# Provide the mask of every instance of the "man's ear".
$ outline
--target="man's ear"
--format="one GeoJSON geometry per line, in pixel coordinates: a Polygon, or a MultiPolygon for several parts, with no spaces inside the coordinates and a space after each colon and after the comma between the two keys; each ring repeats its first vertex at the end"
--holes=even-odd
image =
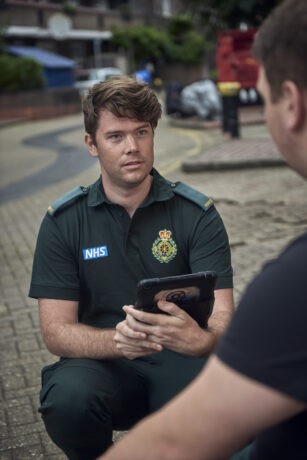
{"type": "Polygon", "coordinates": [[[87,133],[85,133],[85,137],[84,138],[85,144],[86,144],[91,155],[96,158],[98,157],[98,154],[96,146],[92,139],[91,135],[87,133]]]}
{"type": "Polygon", "coordinates": [[[304,117],[306,116],[304,103],[304,99],[303,95],[301,91],[293,81],[287,80],[282,83],[282,96],[283,101],[284,117],[284,121],[289,130],[295,131],[301,127],[304,121],[304,117]]]}

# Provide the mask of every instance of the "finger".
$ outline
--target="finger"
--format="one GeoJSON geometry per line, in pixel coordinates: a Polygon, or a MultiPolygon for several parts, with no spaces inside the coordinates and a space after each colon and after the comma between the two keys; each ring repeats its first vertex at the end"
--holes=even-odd
{"type": "Polygon", "coordinates": [[[125,351],[121,350],[121,352],[126,359],[133,360],[137,358],[150,355],[159,353],[158,351],[148,350],[140,352],[133,352],[125,351]]]}
{"type": "Polygon", "coordinates": [[[117,348],[125,351],[133,352],[135,353],[152,352],[156,352],[161,351],[162,348],[161,345],[158,347],[154,346],[140,347],[134,347],[127,344],[118,343],[117,345],[116,343],[117,348]]]}
{"type": "Polygon", "coordinates": [[[163,342],[165,338],[164,336],[160,335],[160,336],[152,334],[149,334],[147,337],[147,341],[153,343],[157,343],[161,345],[161,342],[163,342]]]}
{"type": "Polygon", "coordinates": [[[164,329],[169,327],[168,323],[163,327],[160,325],[147,324],[135,319],[129,314],[127,314],[127,316],[126,320],[129,327],[134,330],[134,328],[139,331],[141,331],[146,334],[146,339],[148,339],[148,335],[154,335],[159,337],[161,333],[160,329],[164,329]]]}
{"type": "Polygon", "coordinates": [[[125,321],[118,323],[115,328],[117,332],[126,337],[131,337],[129,338],[137,339],[141,340],[146,338],[146,333],[141,331],[137,331],[129,327],[126,320],[125,321]]]}
{"type": "Polygon", "coordinates": [[[147,333],[150,327],[152,327],[152,326],[145,323],[136,319],[129,313],[127,313],[126,319],[128,326],[132,329],[136,331],[147,333]]]}
{"type": "Polygon", "coordinates": [[[140,338],[130,337],[127,335],[122,334],[119,330],[116,330],[115,334],[114,335],[114,342],[117,344],[121,344],[133,347],[138,349],[141,348],[146,348],[153,347],[156,349],[160,350],[160,348],[156,346],[157,344],[158,343],[153,343],[147,340],[147,336],[145,340],[140,338]]]}
{"type": "Polygon", "coordinates": [[[129,314],[138,321],[151,325],[165,324],[167,322],[167,318],[166,315],[162,315],[155,313],[150,313],[135,309],[134,307],[130,306],[124,306],[123,308],[127,315],[129,314]]]}
{"type": "Polygon", "coordinates": [[[177,317],[183,319],[187,316],[187,313],[182,309],[174,303],[163,300],[159,300],[157,304],[158,304],[159,309],[169,314],[169,315],[177,317]]]}
{"type": "Polygon", "coordinates": [[[147,341],[142,341],[134,342],[129,340],[125,341],[115,339],[116,344],[117,348],[121,350],[127,350],[135,352],[142,352],[150,350],[155,352],[162,351],[163,348],[161,344],[151,342],[147,341]]]}

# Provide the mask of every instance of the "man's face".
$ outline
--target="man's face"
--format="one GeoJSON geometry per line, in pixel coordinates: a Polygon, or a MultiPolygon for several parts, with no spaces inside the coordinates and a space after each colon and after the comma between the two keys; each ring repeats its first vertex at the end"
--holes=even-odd
{"type": "Polygon", "coordinates": [[[98,128],[96,134],[96,146],[92,141],[89,135],[86,133],[85,140],[90,151],[91,155],[99,159],[103,181],[105,186],[111,185],[123,188],[132,188],[137,186],[143,182],[148,176],[152,168],[154,159],[153,146],[153,131],[150,123],[128,118],[118,118],[110,112],[106,110],[102,110],[99,117],[98,128]]]}
{"type": "Polygon", "coordinates": [[[302,142],[304,139],[304,128],[301,130],[301,117],[299,108],[303,101],[298,89],[294,83],[290,81],[284,81],[283,90],[277,101],[272,102],[271,89],[266,76],[264,68],[260,66],[259,76],[257,86],[258,90],[263,97],[265,110],[265,116],[268,128],[277,147],[288,163],[293,169],[303,176],[307,178],[307,159],[305,151],[306,141],[302,142]]]}

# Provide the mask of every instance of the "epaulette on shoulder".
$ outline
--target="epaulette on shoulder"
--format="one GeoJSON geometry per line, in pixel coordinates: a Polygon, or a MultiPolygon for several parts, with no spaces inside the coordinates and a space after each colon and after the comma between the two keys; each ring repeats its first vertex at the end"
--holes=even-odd
{"type": "Polygon", "coordinates": [[[81,196],[83,196],[88,194],[88,188],[86,187],[78,186],[68,192],[53,202],[48,208],[48,212],[50,215],[54,215],[58,210],[62,208],[70,202],[81,196]]]}
{"type": "Polygon", "coordinates": [[[214,201],[210,198],[204,194],[181,182],[175,182],[177,183],[172,183],[171,185],[173,192],[195,203],[200,206],[200,207],[206,211],[213,206],[214,206],[214,201]]]}

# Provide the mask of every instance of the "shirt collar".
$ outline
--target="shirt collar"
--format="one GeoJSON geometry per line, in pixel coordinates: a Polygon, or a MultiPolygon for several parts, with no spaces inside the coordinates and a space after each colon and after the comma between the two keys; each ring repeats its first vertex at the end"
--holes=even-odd
{"type": "Polygon", "coordinates": [[[97,206],[107,201],[104,190],[102,184],[102,180],[101,175],[98,180],[89,187],[88,200],[88,206],[93,206],[91,207],[97,206]]]}
{"type": "MultiPolygon", "coordinates": [[[[170,199],[174,196],[174,192],[172,190],[173,184],[167,180],[162,176],[153,168],[151,172],[153,179],[151,187],[148,195],[145,201],[140,207],[145,207],[149,205],[154,202],[161,201],[165,201],[170,199]]],[[[107,203],[111,203],[107,198],[104,191],[103,186],[101,175],[98,180],[93,184],[89,187],[88,200],[88,206],[94,207],[99,205],[105,202],[107,203]]]]}

